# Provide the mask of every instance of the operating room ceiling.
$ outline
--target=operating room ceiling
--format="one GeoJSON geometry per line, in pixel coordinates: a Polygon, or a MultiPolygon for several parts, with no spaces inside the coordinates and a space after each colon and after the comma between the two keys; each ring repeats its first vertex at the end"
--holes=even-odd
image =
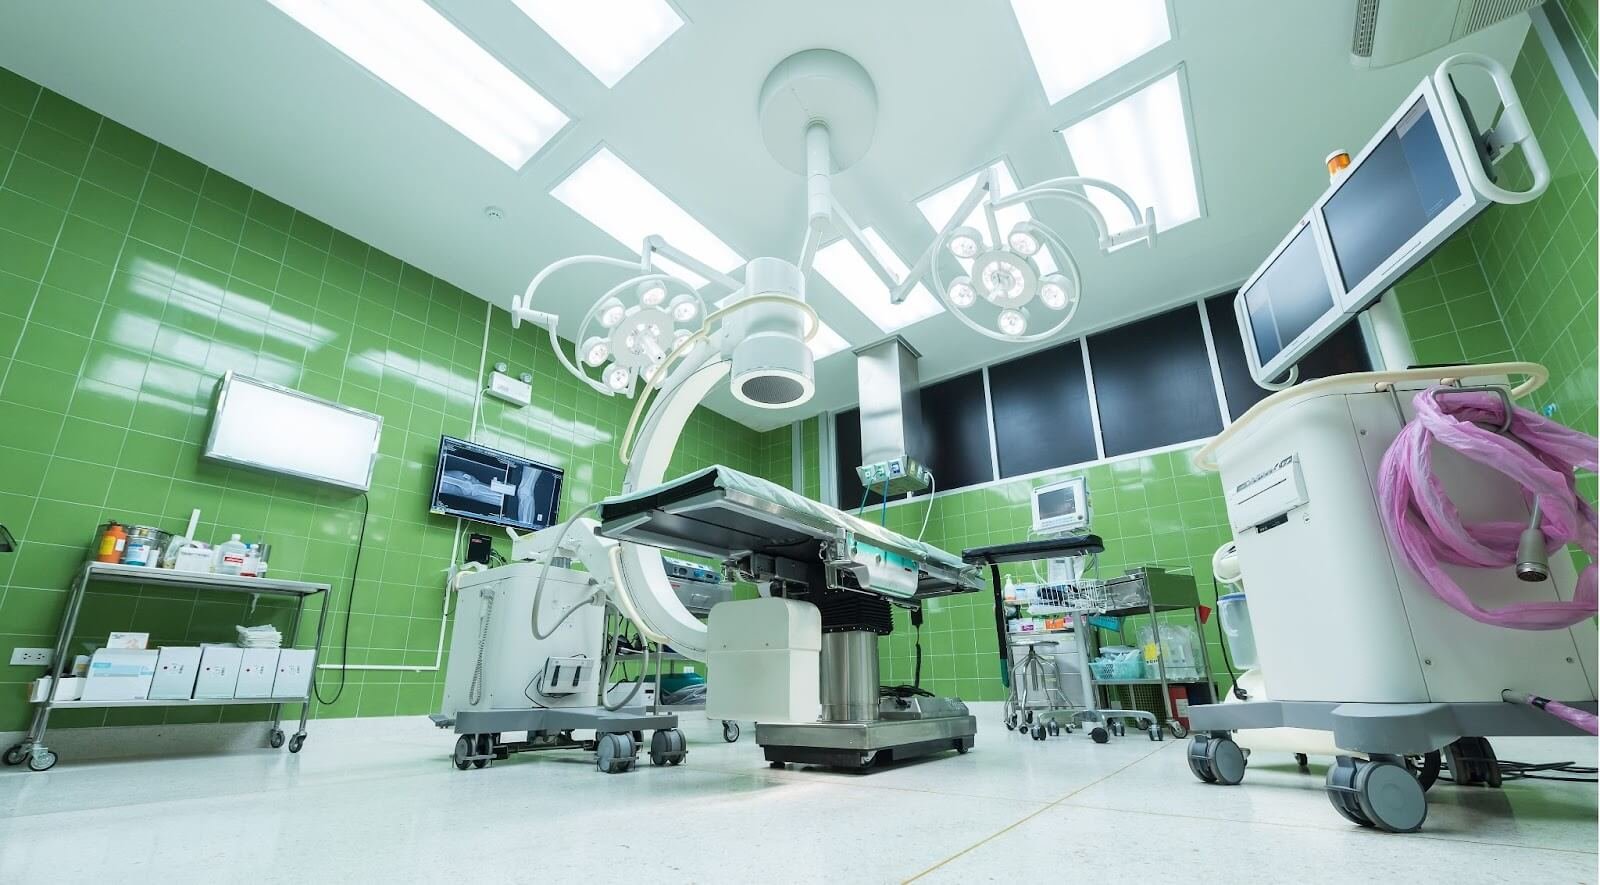
{"type": "MultiPolygon", "coordinates": [[[[880,111],[874,141],[862,161],[835,178],[834,192],[861,225],[872,227],[910,264],[933,236],[915,201],[996,159],[1005,159],[1022,185],[1076,172],[1058,130],[1181,65],[1198,171],[1203,217],[1162,233],[1156,246],[1099,255],[1081,217],[1045,214],[1075,245],[1084,278],[1083,304],[1061,341],[1229,288],[1242,281],[1326,184],[1321,159],[1334,148],[1358,149],[1412,87],[1448,52],[1472,48],[1511,64],[1529,29],[1522,15],[1440,52],[1390,69],[1359,71],[1347,63],[1352,2],[1262,3],[1245,0],[1173,0],[1172,40],[1053,105],[1047,104],[1017,21],[1005,0],[930,3],[923,0],[677,0],[685,25],[609,90],[507,0],[433,0],[436,7],[574,119],[519,171],[511,169],[262,0],[167,0],[161,3],[13,2],[0,15],[0,63],[494,303],[505,306],[543,266],[574,253],[633,254],[548,194],[551,189],[603,143],[743,256],[798,256],[805,214],[803,181],[768,155],[754,110],[758,91],[771,66],[798,50],[824,46],[854,56],[875,79],[880,111]]],[[[976,335],[946,313],[900,330],[923,353],[920,376],[933,381],[1023,352],[976,335]]],[[[711,407],[760,430],[855,403],[855,361],[846,350],[817,363],[817,396],[804,407],[773,413],[741,405],[723,390],[711,407]]],[[[884,334],[814,273],[807,292],[823,319],[855,347],[884,334]]],[[[576,322],[601,290],[572,284],[540,306],[576,322]]]]}

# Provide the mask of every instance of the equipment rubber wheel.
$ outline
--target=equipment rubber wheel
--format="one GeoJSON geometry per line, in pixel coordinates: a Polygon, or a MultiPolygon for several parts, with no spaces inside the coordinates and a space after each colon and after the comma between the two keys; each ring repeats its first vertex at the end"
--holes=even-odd
{"type": "Polygon", "coordinates": [[[653,765],[657,766],[681,764],[686,755],[686,742],[681,732],[676,729],[664,729],[655,731],[652,735],[649,755],[653,765]]]}
{"type": "Polygon", "coordinates": [[[1113,720],[1110,725],[1112,735],[1119,737],[1125,736],[1126,732],[1126,727],[1125,723],[1119,720],[1113,720]]]}
{"type": "Polygon", "coordinates": [[[1203,781],[1231,786],[1242,782],[1247,764],[1247,755],[1231,738],[1197,736],[1190,749],[1191,768],[1200,774],[1199,770],[1194,768],[1197,764],[1204,767],[1203,781]]]}
{"type": "Polygon", "coordinates": [[[1106,728],[1101,726],[1096,726],[1090,732],[1090,736],[1093,741],[1098,744],[1103,744],[1108,743],[1110,735],[1106,728]]]}
{"type": "Polygon", "coordinates": [[[285,733],[280,728],[274,728],[269,731],[268,743],[271,748],[276,749],[283,747],[286,739],[285,733]]]}
{"type": "Polygon", "coordinates": [[[1034,710],[1024,710],[1022,719],[1024,726],[1031,728],[1035,722],[1035,715],[1034,710]]]}
{"type": "Polygon", "coordinates": [[[1365,816],[1355,796],[1352,785],[1359,761],[1346,756],[1337,756],[1333,765],[1329,767],[1325,780],[1325,792],[1331,804],[1342,817],[1359,826],[1370,828],[1374,826],[1373,822],[1365,816]]]}
{"type": "Polygon", "coordinates": [[[1035,723],[1032,728],[1030,733],[1033,739],[1037,741],[1042,741],[1046,739],[1047,735],[1047,730],[1042,723],[1035,723]]]}
{"type": "Polygon", "coordinates": [[[1442,758],[1439,751],[1432,751],[1420,757],[1407,757],[1407,767],[1417,779],[1425,793],[1437,782],[1442,766],[1442,758]]]}
{"type": "Polygon", "coordinates": [[[1018,729],[1020,720],[1016,712],[1011,712],[1006,715],[1005,720],[1006,729],[1013,731],[1018,729]]]}
{"type": "Polygon", "coordinates": [[[478,769],[486,768],[490,764],[494,743],[493,738],[490,734],[484,733],[476,736],[475,747],[475,755],[479,757],[474,759],[472,764],[478,769]]]}
{"type": "Polygon", "coordinates": [[[38,772],[48,771],[58,763],[58,755],[52,751],[46,751],[41,754],[30,753],[27,759],[27,766],[31,771],[38,772]]]}
{"type": "Polygon", "coordinates": [[[596,743],[596,764],[599,771],[610,774],[626,772],[634,766],[636,749],[632,736],[627,733],[606,733],[600,735],[596,743]]]}
{"type": "Polygon", "coordinates": [[[3,763],[8,766],[16,766],[22,764],[27,755],[24,751],[23,745],[20,743],[13,745],[5,750],[3,756],[3,763]]]}
{"type": "Polygon", "coordinates": [[[1425,793],[1417,777],[1400,765],[1385,761],[1370,761],[1358,764],[1353,784],[1356,799],[1364,816],[1378,829],[1394,833],[1416,832],[1426,819],[1427,807],[1425,793]]]}
{"type": "Polygon", "coordinates": [[[1049,735],[1056,736],[1062,733],[1061,725],[1053,718],[1046,721],[1046,728],[1049,735]]]}
{"type": "Polygon", "coordinates": [[[722,732],[723,740],[728,743],[732,743],[737,742],[740,736],[740,728],[736,721],[724,721],[722,727],[722,732]]]}
{"type": "Polygon", "coordinates": [[[1147,733],[1151,742],[1161,742],[1164,738],[1164,733],[1159,725],[1153,724],[1147,729],[1147,733]]]}
{"type": "Polygon", "coordinates": [[[306,738],[306,734],[296,734],[288,740],[288,752],[296,754],[303,748],[306,738]]]}
{"type": "Polygon", "coordinates": [[[1189,732],[1188,728],[1180,721],[1176,719],[1172,719],[1167,722],[1167,729],[1175,739],[1182,739],[1188,736],[1189,732]]]}
{"type": "Polygon", "coordinates": [[[1215,777],[1210,771],[1206,755],[1207,736],[1202,735],[1195,735],[1186,752],[1186,758],[1193,774],[1201,781],[1207,783],[1215,783],[1215,777]]]}
{"type": "Polygon", "coordinates": [[[1306,753],[1295,753],[1294,756],[1295,761],[1298,767],[1302,771],[1307,771],[1309,759],[1306,753]]]}
{"type": "Polygon", "coordinates": [[[474,754],[475,741],[472,735],[460,735],[456,742],[452,754],[452,762],[458,770],[465,771],[470,769],[471,765],[470,757],[474,754]]]}

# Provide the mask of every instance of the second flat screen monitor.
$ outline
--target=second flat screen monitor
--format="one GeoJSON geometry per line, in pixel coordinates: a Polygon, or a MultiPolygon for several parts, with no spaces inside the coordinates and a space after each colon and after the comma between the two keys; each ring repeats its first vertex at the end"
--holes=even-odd
{"type": "Polygon", "coordinates": [[[1241,294],[1249,315],[1253,342],[1260,366],[1265,367],[1298,337],[1335,309],[1335,303],[1317,247],[1312,226],[1305,224],[1266,270],[1259,275],[1241,294]]]}

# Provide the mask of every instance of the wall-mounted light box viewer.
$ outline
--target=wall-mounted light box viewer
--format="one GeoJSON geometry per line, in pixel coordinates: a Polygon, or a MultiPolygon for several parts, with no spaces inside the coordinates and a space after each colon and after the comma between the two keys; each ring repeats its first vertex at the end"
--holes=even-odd
{"type": "Polygon", "coordinates": [[[361,491],[369,490],[383,421],[381,416],[313,397],[285,387],[241,376],[229,371],[220,381],[209,435],[202,455],[209,459],[284,474],[361,491]]]}

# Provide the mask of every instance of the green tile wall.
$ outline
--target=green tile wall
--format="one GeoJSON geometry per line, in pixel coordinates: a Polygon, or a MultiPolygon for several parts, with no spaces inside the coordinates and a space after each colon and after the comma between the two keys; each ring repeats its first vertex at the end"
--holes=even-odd
{"type": "MultiPolygon", "coordinates": [[[[595,394],[566,375],[540,336],[512,331],[506,315],[467,293],[75,103],[0,68],[0,520],[19,537],[21,550],[0,558],[0,660],[15,646],[51,646],[66,589],[96,525],[109,518],[181,529],[192,507],[202,509],[201,538],[221,540],[233,531],[274,543],[273,574],[335,583],[325,661],[334,661],[346,620],[352,664],[432,666],[438,641],[444,577],[458,524],[425,513],[439,435],[469,436],[480,397],[479,365],[500,361],[535,375],[535,403],[520,409],[484,397],[477,440],[566,468],[565,512],[619,490],[624,471],[615,453],[633,402],[595,394]],[[228,368],[379,413],[386,418],[353,609],[348,582],[361,518],[360,497],[296,481],[202,462],[198,457],[215,382],[228,368]]],[[[287,611],[150,588],[103,586],[87,601],[77,638],[91,644],[112,630],[139,629],[168,644],[231,640],[235,623],[291,623],[287,611]]],[[[704,410],[691,421],[673,464],[682,472],[717,461],[788,482],[788,428],[764,435],[704,410]]],[[[337,703],[313,711],[318,716],[418,714],[432,711],[441,693],[442,673],[353,670],[337,703]]],[[[60,726],[262,718],[259,707],[60,712],[51,721],[60,726]]],[[[0,732],[26,727],[23,681],[36,675],[21,668],[0,668],[0,732]]],[[[327,697],[335,692],[337,673],[319,676],[327,697]]]]}

